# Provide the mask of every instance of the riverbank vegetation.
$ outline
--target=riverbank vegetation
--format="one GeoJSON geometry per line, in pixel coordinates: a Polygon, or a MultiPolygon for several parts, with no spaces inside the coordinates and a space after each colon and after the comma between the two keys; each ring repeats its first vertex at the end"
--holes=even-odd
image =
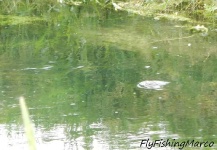
{"type": "Polygon", "coordinates": [[[119,1],[113,0],[82,0],[78,1],[68,0],[37,0],[33,1],[27,0],[13,0],[9,1],[3,0],[0,2],[1,14],[8,15],[19,15],[24,16],[28,15],[35,16],[45,16],[53,12],[61,12],[62,7],[68,7],[71,11],[75,11],[79,12],[82,7],[86,5],[91,6],[99,12],[97,13],[103,12],[102,9],[107,9],[105,10],[114,9],[120,11],[126,11],[130,14],[135,14],[145,16],[151,16],[157,19],[165,18],[175,20],[187,21],[191,22],[194,21],[210,23],[215,24],[217,19],[217,2],[214,0],[123,0],[119,1]],[[74,9],[77,5],[78,9],[74,9]]]}
{"type": "Polygon", "coordinates": [[[135,13],[146,16],[152,16],[156,18],[154,19],[166,18],[172,20],[188,21],[191,22],[196,21],[203,22],[207,22],[211,23],[216,22],[217,12],[217,3],[213,0],[193,0],[195,1],[189,0],[161,0],[163,1],[145,0],[147,1],[137,0],[139,1],[129,2],[124,2],[120,3],[120,6],[133,13],[135,13]]]}

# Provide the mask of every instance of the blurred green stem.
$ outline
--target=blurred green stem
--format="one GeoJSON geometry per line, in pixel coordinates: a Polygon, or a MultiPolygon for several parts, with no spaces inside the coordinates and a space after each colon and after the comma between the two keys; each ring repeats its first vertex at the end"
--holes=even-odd
{"type": "Polygon", "coordinates": [[[36,144],[34,136],[33,128],[29,117],[29,113],[26,105],[24,97],[20,97],[19,100],[21,110],[22,114],[23,124],[24,122],[25,131],[29,144],[29,146],[30,150],[36,150],[36,144]]]}

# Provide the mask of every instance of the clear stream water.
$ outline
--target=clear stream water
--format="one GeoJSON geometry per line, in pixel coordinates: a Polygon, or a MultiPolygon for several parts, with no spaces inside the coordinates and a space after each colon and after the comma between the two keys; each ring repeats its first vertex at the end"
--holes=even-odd
{"type": "MultiPolygon", "coordinates": [[[[145,149],[145,145],[139,146],[142,140],[176,140],[181,142],[189,140],[215,142],[214,147],[202,149],[216,149],[217,123],[217,60],[216,49],[217,45],[216,34],[213,27],[209,27],[209,34],[204,37],[197,33],[193,35],[185,28],[176,27],[186,25],[186,23],[147,18],[121,12],[104,12],[99,15],[92,10],[85,8],[76,13],[67,9],[61,12],[56,12],[50,19],[43,21],[35,21],[30,24],[1,25],[0,34],[0,136],[1,150],[27,150],[28,146],[24,131],[18,100],[19,96],[24,96],[30,112],[30,116],[34,126],[35,136],[38,149],[56,149],[60,150],[113,149],[145,149]],[[153,80],[170,82],[165,86],[157,85],[161,90],[153,88],[142,88],[136,87],[140,82],[153,80]]],[[[163,149],[168,150],[174,148],[157,146],[151,149],[163,149]]],[[[184,149],[196,149],[188,147],[184,149]]]]}

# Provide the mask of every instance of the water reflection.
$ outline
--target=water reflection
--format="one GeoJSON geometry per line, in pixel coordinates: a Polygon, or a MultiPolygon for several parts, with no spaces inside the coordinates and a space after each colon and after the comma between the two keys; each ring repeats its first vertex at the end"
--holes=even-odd
{"type": "MultiPolygon", "coordinates": [[[[162,122],[154,126],[152,123],[148,123],[144,122],[143,124],[145,128],[138,129],[137,133],[132,133],[131,131],[121,132],[116,132],[115,136],[110,136],[111,132],[103,123],[93,123],[89,125],[90,129],[94,132],[88,136],[90,137],[86,137],[82,134],[86,134],[82,126],[70,125],[72,126],[62,124],[58,125],[57,123],[54,127],[47,129],[43,127],[35,127],[35,135],[37,144],[37,148],[43,150],[48,149],[61,149],[65,150],[72,149],[78,150],[83,149],[100,149],[98,148],[107,149],[126,149],[124,148],[133,149],[139,149],[137,144],[140,144],[141,139],[149,139],[151,136],[156,135],[160,138],[169,138],[173,139],[174,138],[176,139],[180,136],[169,133],[166,128],[168,124],[162,122]],[[75,135],[68,135],[69,131],[77,134],[75,135]],[[157,130],[153,131],[154,127],[158,127],[159,128],[158,132],[157,130]],[[118,141],[115,139],[119,139],[118,141]],[[89,141],[87,144],[87,140],[89,141]]],[[[3,123],[0,127],[0,138],[2,142],[2,149],[19,150],[27,150],[28,148],[27,141],[25,136],[24,131],[22,126],[17,126],[17,124],[12,124],[8,125],[3,123]]]]}
{"type": "Polygon", "coordinates": [[[203,140],[214,140],[217,133],[216,102],[217,90],[216,77],[216,39],[211,37],[191,36],[186,30],[173,27],[182,22],[174,22],[157,21],[150,18],[144,18],[137,16],[131,17],[124,13],[111,13],[107,16],[97,16],[96,13],[84,8],[80,12],[79,17],[73,15],[68,9],[63,13],[56,15],[54,20],[31,25],[11,26],[2,30],[0,44],[1,51],[0,60],[0,89],[2,93],[0,97],[1,123],[0,137],[3,142],[4,149],[27,149],[26,140],[23,134],[17,98],[21,95],[25,96],[35,128],[38,149],[138,149],[142,138],[151,140],[173,138],[181,140],[199,138],[203,140]],[[155,90],[148,90],[140,89],[136,86],[139,82],[141,87],[155,90]]]}

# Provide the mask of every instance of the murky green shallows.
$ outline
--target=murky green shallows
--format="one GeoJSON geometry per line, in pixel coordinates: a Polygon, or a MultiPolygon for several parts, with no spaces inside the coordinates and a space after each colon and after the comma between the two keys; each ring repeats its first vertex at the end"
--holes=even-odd
{"type": "MultiPolygon", "coordinates": [[[[113,5],[100,6],[89,3],[77,6],[69,4],[48,3],[47,1],[37,5],[32,5],[31,9],[27,11],[20,1],[17,11],[6,7],[2,12],[0,27],[0,127],[1,150],[29,150],[21,116],[20,106],[17,100],[21,95],[25,97],[32,122],[34,126],[36,146],[38,150],[48,149],[67,150],[86,150],[90,149],[103,150],[141,149],[140,144],[143,139],[150,139],[148,141],[174,139],[180,142],[189,140],[212,143],[216,143],[217,129],[217,57],[216,52],[217,42],[215,25],[182,21],[163,19],[163,17],[147,17],[122,10],[114,10],[113,5]]],[[[202,149],[217,149],[215,145],[202,149]]],[[[200,147],[193,148],[188,146],[184,149],[200,149],[200,147]]],[[[156,147],[152,149],[170,149],[169,147],[163,148],[156,147]]],[[[5,0],[1,4],[8,6],[5,0]]],[[[146,148],[143,143],[142,148],[146,148]]]]}

